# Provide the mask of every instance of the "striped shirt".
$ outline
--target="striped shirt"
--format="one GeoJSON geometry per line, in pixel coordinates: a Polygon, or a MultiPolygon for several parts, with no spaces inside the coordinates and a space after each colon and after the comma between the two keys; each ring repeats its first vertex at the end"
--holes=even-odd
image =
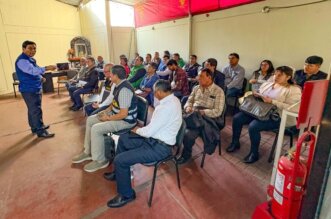
{"type": "MultiPolygon", "coordinates": [[[[119,108],[124,109],[128,109],[130,107],[133,94],[133,92],[127,88],[124,87],[120,90],[118,98],[119,104],[119,108]]],[[[125,79],[115,86],[117,87],[127,79],[125,79]]]]}

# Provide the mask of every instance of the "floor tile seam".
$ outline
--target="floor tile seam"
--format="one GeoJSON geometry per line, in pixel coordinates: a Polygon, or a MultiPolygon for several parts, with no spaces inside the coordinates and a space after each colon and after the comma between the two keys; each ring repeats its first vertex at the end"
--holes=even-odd
{"type": "MultiPolygon", "coordinates": [[[[99,217],[101,215],[106,212],[109,208],[106,206],[101,206],[99,207],[98,207],[93,211],[82,217],[82,219],[91,219],[99,217]]],[[[152,184],[152,179],[151,179],[135,187],[134,188],[134,189],[136,192],[137,193],[144,191],[149,186],[152,184]]],[[[157,181],[158,180],[162,177],[163,177],[167,174],[173,172],[174,168],[171,168],[171,170],[161,174],[158,176],[157,176],[155,180],[157,181]]]]}
{"type": "Polygon", "coordinates": [[[176,197],[166,186],[163,186],[167,191],[172,198],[185,212],[191,219],[195,219],[197,217],[195,217],[190,213],[189,209],[185,208],[185,206],[181,203],[179,199],[177,198],[176,197]]]}

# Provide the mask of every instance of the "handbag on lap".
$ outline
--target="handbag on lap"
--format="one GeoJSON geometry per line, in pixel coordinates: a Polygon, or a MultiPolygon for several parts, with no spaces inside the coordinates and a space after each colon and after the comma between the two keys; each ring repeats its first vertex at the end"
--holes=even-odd
{"type": "Polygon", "coordinates": [[[243,112],[261,121],[266,121],[270,119],[277,121],[280,119],[279,115],[277,112],[277,106],[273,105],[274,104],[264,102],[262,98],[256,97],[254,95],[250,95],[246,97],[245,97],[243,102],[240,106],[239,109],[243,112]]]}

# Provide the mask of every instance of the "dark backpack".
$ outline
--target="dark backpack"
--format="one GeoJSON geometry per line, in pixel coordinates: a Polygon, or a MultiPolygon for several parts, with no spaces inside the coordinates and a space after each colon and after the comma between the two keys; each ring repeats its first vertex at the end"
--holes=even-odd
{"type": "Polygon", "coordinates": [[[105,154],[105,158],[111,163],[113,162],[115,155],[115,142],[113,138],[112,137],[111,133],[107,133],[109,134],[104,135],[105,154]]]}

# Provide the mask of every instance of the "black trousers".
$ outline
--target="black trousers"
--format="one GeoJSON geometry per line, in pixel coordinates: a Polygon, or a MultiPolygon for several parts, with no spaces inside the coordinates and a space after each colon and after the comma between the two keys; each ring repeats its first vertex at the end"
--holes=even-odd
{"type": "Polygon", "coordinates": [[[41,92],[33,92],[35,93],[29,92],[25,92],[21,93],[28,109],[28,120],[31,131],[35,133],[40,134],[44,132],[43,126],[44,126],[41,106],[42,96],[41,92]]]}
{"type": "Polygon", "coordinates": [[[149,163],[161,160],[171,155],[172,152],[170,147],[161,144],[154,139],[141,137],[130,133],[126,134],[120,135],[116,151],[116,155],[114,161],[117,186],[117,192],[123,196],[128,197],[132,197],[133,193],[130,176],[130,166],[139,163],[149,163]]]}
{"type": "Polygon", "coordinates": [[[195,143],[196,137],[197,139],[200,135],[200,130],[198,129],[187,129],[186,128],[184,137],[183,141],[184,147],[182,154],[182,157],[187,159],[191,157],[192,155],[192,148],[195,143]]]}

